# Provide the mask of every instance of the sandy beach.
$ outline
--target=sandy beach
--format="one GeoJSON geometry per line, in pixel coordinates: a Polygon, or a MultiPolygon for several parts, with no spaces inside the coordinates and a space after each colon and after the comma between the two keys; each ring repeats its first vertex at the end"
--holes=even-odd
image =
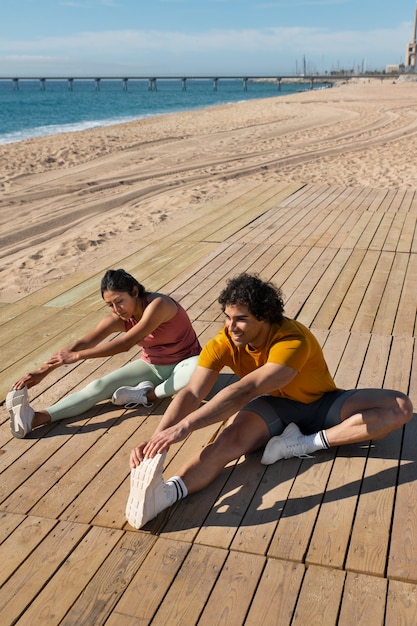
{"type": "Polygon", "coordinates": [[[118,258],[120,249],[127,251],[162,222],[168,223],[180,214],[193,216],[196,206],[219,197],[245,182],[291,181],[330,185],[417,189],[415,158],[417,151],[417,83],[387,81],[361,82],[325,89],[177,114],[171,114],[126,124],[36,139],[0,146],[1,302],[13,302],[34,290],[80,268],[93,268],[98,258],[118,258]]]}

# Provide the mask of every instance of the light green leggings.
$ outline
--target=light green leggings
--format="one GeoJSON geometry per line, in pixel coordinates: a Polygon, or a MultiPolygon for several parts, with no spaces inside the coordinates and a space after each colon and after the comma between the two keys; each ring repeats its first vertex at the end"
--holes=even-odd
{"type": "Polygon", "coordinates": [[[159,398],[170,397],[188,384],[192,374],[197,365],[198,356],[194,356],[173,365],[158,366],[150,364],[140,359],[131,362],[107,375],[88,384],[85,388],[66,397],[46,409],[50,415],[52,421],[78,416],[85,412],[99,402],[111,398],[116,389],[122,386],[134,386],[143,381],[151,381],[155,386],[155,395],[159,398]]]}

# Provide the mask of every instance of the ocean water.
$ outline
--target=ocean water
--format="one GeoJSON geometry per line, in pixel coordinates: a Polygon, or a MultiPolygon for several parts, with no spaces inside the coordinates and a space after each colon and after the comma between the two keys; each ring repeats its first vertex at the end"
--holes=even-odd
{"type": "MultiPolygon", "coordinates": [[[[203,108],[219,104],[238,102],[258,98],[276,97],[310,89],[310,84],[281,85],[280,91],[276,83],[247,82],[246,91],[242,80],[219,79],[215,90],[213,80],[195,79],[187,79],[185,91],[180,79],[157,79],[156,90],[150,90],[147,80],[129,80],[124,90],[122,80],[109,80],[101,79],[98,90],[93,79],[74,80],[71,91],[67,80],[46,80],[43,90],[39,80],[20,79],[16,90],[12,80],[0,80],[0,145],[40,136],[69,132],[130,121],[161,114],[203,108]]],[[[318,84],[314,88],[324,87],[318,84]]]]}

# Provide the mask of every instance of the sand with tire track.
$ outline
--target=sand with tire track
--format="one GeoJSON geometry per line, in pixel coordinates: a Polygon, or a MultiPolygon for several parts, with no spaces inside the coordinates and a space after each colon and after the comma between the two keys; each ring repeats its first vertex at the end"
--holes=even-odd
{"type": "Polygon", "coordinates": [[[49,282],[80,268],[93,267],[99,257],[120,257],[120,250],[138,249],[138,240],[179,214],[192,216],[196,206],[235,190],[242,182],[291,181],[333,185],[417,189],[417,169],[414,164],[417,151],[417,82],[395,83],[387,79],[383,82],[359,82],[327,89],[215,107],[203,110],[161,116],[131,123],[36,139],[0,146],[0,244],[2,288],[0,302],[12,302],[49,282]]]}

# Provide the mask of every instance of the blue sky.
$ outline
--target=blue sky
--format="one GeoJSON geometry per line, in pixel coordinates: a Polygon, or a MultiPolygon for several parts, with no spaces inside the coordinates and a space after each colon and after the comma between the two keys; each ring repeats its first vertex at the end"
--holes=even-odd
{"type": "Polygon", "coordinates": [[[2,0],[0,24],[0,76],[85,76],[89,75],[108,76],[241,75],[277,75],[301,72],[305,66],[307,73],[338,69],[383,70],[386,65],[404,62],[406,44],[412,40],[416,0],[191,0],[2,0]]]}

